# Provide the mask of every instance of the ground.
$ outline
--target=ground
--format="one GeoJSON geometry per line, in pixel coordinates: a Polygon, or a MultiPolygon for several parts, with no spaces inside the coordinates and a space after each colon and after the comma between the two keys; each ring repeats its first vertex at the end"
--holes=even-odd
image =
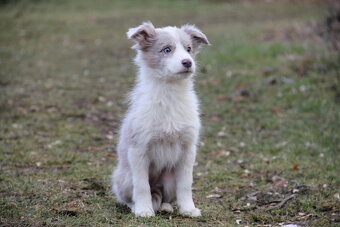
{"type": "Polygon", "coordinates": [[[336,1],[169,1],[110,1],[106,0],[16,1],[2,0],[0,4],[0,185],[0,226],[236,226],[278,226],[288,224],[304,226],[340,226],[339,178],[340,124],[340,73],[337,39],[339,23],[334,15],[336,1]],[[127,29],[148,20],[159,26],[194,23],[206,33],[212,45],[203,49],[198,60],[200,67],[196,80],[196,88],[201,104],[203,128],[194,173],[194,200],[204,215],[198,218],[183,217],[177,214],[158,213],[156,217],[147,219],[134,217],[127,207],[118,204],[110,191],[110,175],[116,163],[115,147],[119,125],[126,108],[125,96],[134,84],[135,70],[132,61],[134,53],[125,35],[127,29]]]}

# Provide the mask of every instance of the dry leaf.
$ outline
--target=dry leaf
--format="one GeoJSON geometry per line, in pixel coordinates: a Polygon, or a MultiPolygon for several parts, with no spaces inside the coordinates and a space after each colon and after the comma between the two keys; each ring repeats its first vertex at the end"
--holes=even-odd
{"type": "Polygon", "coordinates": [[[298,171],[299,169],[298,163],[294,163],[292,169],[294,171],[298,171]]]}
{"type": "Polygon", "coordinates": [[[107,157],[116,158],[117,155],[114,153],[111,152],[107,154],[107,157]]]}
{"type": "Polygon", "coordinates": [[[221,96],[216,98],[218,99],[216,100],[220,101],[224,101],[229,99],[229,97],[227,96],[221,96]]]}
{"type": "Polygon", "coordinates": [[[275,182],[274,186],[278,188],[286,187],[288,182],[286,181],[288,180],[282,180],[275,182]]]}
{"type": "Polygon", "coordinates": [[[237,84],[236,87],[237,88],[241,88],[245,86],[245,83],[243,82],[241,82],[237,84]]]}
{"type": "Polygon", "coordinates": [[[237,96],[232,98],[232,102],[240,102],[244,100],[244,98],[240,96],[237,96]]]}
{"type": "Polygon", "coordinates": [[[278,114],[278,113],[282,113],[284,111],[279,107],[274,106],[274,107],[271,108],[271,111],[278,114]]]}
{"type": "Polygon", "coordinates": [[[209,121],[215,122],[219,122],[223,119],[222,118],[217,116],[213,116],[209,118],[209,121]]]}
{"type": "Polygon", "coordinates": [[[219,156],[228,156],[231,154],[229,153],[231,152],[227,151],[222,150],[222,151],[215,152],[212,154],[219,156]]]}
{"type": "Polygon", "coordinates": [[[103,149],[103,147],[99,147],[89,146],[88,149],[89,152],[93,152],[102,151],[103,149]]]}

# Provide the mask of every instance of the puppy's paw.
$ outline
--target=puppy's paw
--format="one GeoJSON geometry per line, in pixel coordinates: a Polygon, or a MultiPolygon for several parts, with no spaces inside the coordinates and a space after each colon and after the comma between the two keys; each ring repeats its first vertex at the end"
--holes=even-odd
{"type": "Polygon", "coordinates": [[[184,215],[185,216],[193,217],[197,217],[201,216],[201,213],[199,209],[198,208],[195,208],[191,209],[182,209],[180,210],[180,214],[184,215]]]}
{"type": "Polygon", "coordinates": [[[144,209],[138,210],[136,209],[134,212],[135,216],[140,217],[150,217],[155,216],[155,212],[152,210],[148,209],[144,209]]]}
{"type": "Polygon", "coordinates": [[[171,204],[167,203],[162,203],[161,206],[160,210],[163,211],[171,213],[173,212],[173,208],[171,204]]]}

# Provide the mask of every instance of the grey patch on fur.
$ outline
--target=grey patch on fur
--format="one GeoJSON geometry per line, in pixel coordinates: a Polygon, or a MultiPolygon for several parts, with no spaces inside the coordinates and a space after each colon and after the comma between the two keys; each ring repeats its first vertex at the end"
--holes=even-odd
{"type": "Polygon", "coordinates": [[[179,28],[178,33],[179,37],[182,44],[185,49],[187,49],[189,47],[194,48],[193,45],[190,35],[186,32],[180,29],[179,28]]]}
{"type": "Polygon", "coordinates": [[[146,49],[152,45],[154,39],[155,33],[155,29],[152,23],[150,22],[144,22],[143,24],[135,28],[130,29],[127,33],[128,38],[131,39],[136,42],[136,46],[135,44],[132,48],[134,49],[138,49],[142,50],[146,49]]]}
{"type": "Polygon", "coordinates": [[[185,25],[181,27],[181,31],[182,30],[188,34],[189,34],[192,40],[193,48],[195,53],[197,53],[202,44],[206,44],[210,45],[210,43],[207,38],[206,35],[193,25],[185,25]]]}
{"type": "Polygon", "coordinates": [[[173,37],[169,33],[162,31],[156,31],[156,33],[154,37],[153,38],[152,45],[148,47],[149,48],[143,50],[143,54],[142,57],[149,67],[154,69],[161,68],[164,66],[164,59],[170,56],[174,53],[176,47],[174,42],[173,41],[173,37]],[[166,47],[170,47],[173,51],[168,54],[166,54],[160,51],[166,47]]]}

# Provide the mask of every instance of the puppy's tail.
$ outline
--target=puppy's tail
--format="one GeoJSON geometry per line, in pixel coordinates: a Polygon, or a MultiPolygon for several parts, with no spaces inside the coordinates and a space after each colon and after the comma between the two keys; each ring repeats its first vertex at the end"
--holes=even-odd
{"type": "Polygon", "coordinates": [[[160,187],[154,187],[156,188],[152,188],[151,193],[152,197],[152,201],[153,209],[155,212],[160,208],[162,200],[162,188],[160,187]]]}

